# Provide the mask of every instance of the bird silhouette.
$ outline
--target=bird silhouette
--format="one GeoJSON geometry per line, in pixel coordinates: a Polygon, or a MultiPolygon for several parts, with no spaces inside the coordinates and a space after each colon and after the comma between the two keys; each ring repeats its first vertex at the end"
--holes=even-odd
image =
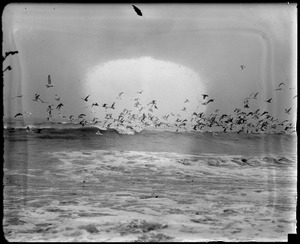
{"type": "Polygon", "coordinates": [[[133,8],[137,14],[137,15],[142,16],[142,14],[141,10],[134,5],[133,6],[132,4],[133,8]]]}
{"type": "Polygon", "coordinates": [[[296,94],[293,98],[293,99],[297,97],[297,96],[296,94]]]}
{"type": "Polygon", "coordinates": [[[59,98],[57,94],[55,94],[55,100],[60,101],[60,96],[59,98]]]}
{"type": "Polygon", "coordinates": [[[49,115],[49,117],[52,117],[52,109],[53,111],[52,106],[55,106],[53,105],[48,105],[48,107],[46,111],[49,115]]]}
{"type": "Polygon", "coordinates": [[[92,107],[95,106],[99,106],[98,103],[94,103],[90,106],[92,107]]]}
{"type": "Polygon", "coordinates": [[[209,96],[206,94],[202,94],[203,99],[204,99],[209,96]]]}
{"type": "Polygon", "coordinates": [[[115,101],[111,106],[110,108],[113,109],[115,109],[114,104],[115,106],[115,101]]]}
{"type": "Polygon", "coordinates": [[[244,65],[240,65],[240,66],[242,70],[247,66],[244,65]]]}
{"type": "Polygon", "coordinates": [[[51,84],[51,78],[49,74],[48,76],[48,83],[46,85],[47,88],[50,88],[54,86],[51,84]]]}
{"type": "Polygon", "coordinates": [[[5,56],[3,58],[4,61],[9,55],[14,55],[18,53],[18,51],[8,51],[10,52],[5,52],[5,56]]]}
{"type": "Polygon", "coordinates": [[[252,98],[255,99],[257,99],[257,96],[259,92],[256,92],[253,96],[252,98]]]}
{"type": "Polygon", "coordinates": [[[49,102],[45,102],[39,98],[41,96],[39,94],[35,94],[35,99],[34,97],[33,101],[38,101],[36,102],[41,101],[43,103],[47,103],[49,102]]]}
{"type": "Polygon", "coordinates": [[[184,103],[190,102],[189,101],[187,98],[184,103]]]}
{"type": "Polygon", "coordinates": [[[65,106],[61,103],[57,105],[56,109],[60,110],[61,107],[63,106],[65,106]]]}
{"type": "Polygon", "coordinates": [[[84,98],[80,98],[87,102],[90,95],[89,95],[84,98]]]}
{"type": "Polygon", "coordinates": [[[137,93],[142,94],[143,90],[139,91],[141,92],[137,92],[137,93]]]}
{"type": "Polygon", "coordinates": [[[11,99],[20,98],[24,95],[18,95],[16,96],[11,98],[11,99]]]}
{"type": "Polygon", "coordinates": [[[17,113],[14,117],[22,116],[22,113],[17,113]]]}
{"type": "Polygon", "coordinates": [[[3,74],[6,70],[11,70],[12,69],[11,66],[7,66],[7,68],[3,70],[3,74]]]}
{"type": "Polygon", "coordinates": [[[124,92],[122,92],[118,94],[117,99],[122,99],[121,96],[124,92]]]}
{"type": "Polygon", "coordinates": [[[264,101],[266,102],[269,103],[271,103],[272,98],[269,99],[264,101]]]}
{"type": "Polygon", "coordinates": [[[285,109],[285,113],[289,114],[289,113],[291,110],[291,108],[287,109],[285,109]]]}
{"type": "Polygon", "coordinates": [[[206,102],[201,104],[203,105],[207,105],[209,103],[214,101],[214,99],[210,99],[206,102]]]}

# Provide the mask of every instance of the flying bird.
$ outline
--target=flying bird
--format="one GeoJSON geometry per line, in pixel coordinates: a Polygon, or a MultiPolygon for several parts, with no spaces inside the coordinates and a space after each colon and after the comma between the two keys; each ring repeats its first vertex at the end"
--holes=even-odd
{"type": "Polygon", "coordinates": [[[87,102],[90,95],[89,95],[84,98],[80,98],[87,102]]]}
{"type": "Polygon", "coordinates": [[[48,107],[46,111],[49,115],[49,117],[52,117],[52,113],[51,115],[53,108],[52,110],[52,106],[55,106],[53,105],[48,105],[48,107]]]}
{"type": "Polygon", "coordinates": [[[13,117],[22,116],[22,113],[18,113],[13,117]]]}
{"type": "Polygon", "coordinates": [[[60,110],[61,107],[63,106],[65,106],[61,103],[57,105],[56,109],[60,110]]]}
{"type": "Polygon", "coordinates": [[[7,70],[11,70],[12,69],[11,66],[8,66],[4,71],[3,69],[3,73],[7,70]]]}
{"type": "Polygon", "coordinates": [[[117,99],[122,99],[121,96],[124,92],[120,92],[122,93],[119,93],[117,99]]]}
{"type": "Polygon", "coordinates": [[[207,96],[208,98],[208,95],[206,94],[202,94],[204,100],[207,96]]]}
{"type": "Polygon", "coordinates": [[[271,103],[272,98],[269,99],[264,101],[270,103],[271,103]]]}
{"type": "Polygon", "coordinates": [[[95,106],[99,106],[98,103],[94,103],[90,106],[92,107],[95,106]]]}
{"type": "Polygon", "coordinates": [[[240,66],[242,70],[247,66],[244,65],[240,65],[240,66]]]}
{"type": "Polygon", "coordinates": [[[190,102],[189,101],[187,98],[184,103],[190,102]]]}
{"type": "Polygon", "coordinates": [[[156,104],[156,100],[153,100],[147,104],[147,106],[151,104],[152,104],[152,106],[156,104]]]}
{"type": "Polygon", "coordinates": [[[35,99],[34,97],[33,101],[38,101],[36,102],[41,101],[43,103],[49,103],[47,102],[42,101],[39,97],[40,95],[39,94],[35,94],[35,99]]]}
{"type": "Polygon", "coordinates": [[[209,103],[214,101],[214,99],[210,99],[206,102],[201,104],[203,105],[207,105],[209,103]]]}
{"type": "Polygon", "coordinates": [[[296,94],[293,98],[293,99],[297,97],[297,96],[296,94]]]}
{"type": "Polygon", "coordinates": [[[111,106],[110,108],[112,109],[116,109],[114,107],[115,103],[115,101],[111,106]]]}
{"type": "Polygon", "coordinates": [[[12,99],[16,98],[20,98],[24,95],[17,95],[17,96],[10,98],[12,99]]]}
{"type": "Polygon", "coordinates": [[[60,96],[59,98],[57,94],[55,94],[55,100],[60,101],[60,96]]]}
{"type": "Polygon", "coordinates": [[[253,96],[252,98],[255,99],[257,99],[257,96],[259,92],[256,92],[253,96]]]}
{"type": "Polygon", "coordinates": [[[143,90],[139,92],[136,93],[142,94],[143,90]]]}
{"type": "Polygon", "coordinates": [[[3,59],[4,61],[7,57],[7,56],[16,54],[19,52],[17,51],[8,51],[10,52],[5,52],[5,57],[4,55],[3,59]]]}
{"type": "Polygon", "coordinates": [[[137,15],[142,16],[142,14],[141,10],[134,5],[132,5],[134,9],[137,14],[137,15]]]}
{"type": "Polygon", "coordinates": [[[47,88],[50,88],[54,86],[51,84],[51,78],[49,74],[48,76],[48,83],[46,85],[47,88]]]}
{"type": "Polygon", "coordinates": [[[290,110],[292,109],[290,107],[289,109],[285,109],[285,113],[289,114],[290,110]]]}

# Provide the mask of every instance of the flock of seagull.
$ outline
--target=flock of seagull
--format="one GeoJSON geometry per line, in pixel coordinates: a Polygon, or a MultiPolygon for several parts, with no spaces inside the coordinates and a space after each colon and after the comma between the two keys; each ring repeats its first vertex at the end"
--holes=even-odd
{"type": "MultiPolygon", "coordinates": [[[[115,129],[124,128],[133,130],[134,132],[138,132],[144,129],[169,129],[179,131],[195,131],[203,132],[207,131],[246,133],[294,133],[296,128],[294,124],[288,120],[280,121],[276,119],[266,111],[259,109],[255,111],[250,111],[249,100],[257,100],[259,92],[252,93],[247,97],[243,99],[243,108],[235,108],[232,114],[219,113],[219,108],[208,116],[203,112],[198,112],[199,105],[205,106],[216,101],[207,94],[201,94],[202,99],[197,108],[192,114],[188,115],[187,108],[190,102],[187,98],[183,103],[181,111],[186,113],[176,114],[171,112],[160,117],[155,115],[155,111],[159,110],[159,105],[155,99],[146,104],[141,104],[141,97],[144,91],[136,91],[137,97],[133,99],[133,109],[124,108],[118,115],[113,114],[117,100],[122,100],[125,92],[123,91],[116,96],[116,101],[111,104],[105,103],[101,105],[97,102],[89,102],[90,94],[80,99],[87,105],[83,108],[103,107],[104,120],[99,120],[96,116],[91,120],[88,119],[87,113],[81,113],[77,116],[73,114],[67,116],[62,114],[61,110],[64,105],[60,97],[56,93],[54,98],[57,104],[51,104],[46,107],[47,121],[54,123],[77,123],[83,126],[92,126],[97,124],[105,129],[115,129]],[[62,122],[56,122],[52,120],[53,116],[52,111],[56,110],[62,122]]],[[[44,104],[50,103],[40,98],[40,94],[35,93],[33,101],[44,104]]],[[[49,74],[45,89],[50,89],[54,87],[51,80],[51,76],[49,74]]],[[[286,83],[280,83],[275,91],[283,90],[286,83]]],[[[283,111],[287,114],[290,114],[292,108],[287,108],[283,111]]],[[[15,99],[22,98],[22,95],[18,95],[10,99],[15,99]]],[[[272,98],[263,101],[266,103],[272,103],[272,98]]],[[[31,113],[25,111],[25,116],[29,117],[31,113]]],[[[14,117],[24,116],[22,113],[18,113],[14,117]]],[[[296,94],[293,98],[294,100],[297,96],[296,94]]]]}
{"type": "MultiPolygon", "coordinates": [[[[207,106],[216,100],[207,94],[202,94],[202,100],[197,107],[198,108],[189,115],[187,110],[189,99],[184,100],[181,114],[175,114],[171,112],[162,116],[156,116],[155,113],[160,108],[155,99],[146,104],[142,104],[140,99],[144,91],[136,91],[137,97],[133,99],[133,109],[124,108],[119,114],[115,115],[112,112],[115,108],[117,100],[122,100],[125,91],[120,92],[116,97],[116,101],[111,104],[105,103],[101,105],[97,102],[89,103],[90,94],[82,98],[83,102],[88,104],[83,108],[103,107],[105,116],[102,121],[95,117],[91,120],[86,119],[88,118],[87,113],[81,113],[77,116],[72,114],[67,116],[62,114],[61,110],[64,105],[60,97],[56,93],[54,98],[57,104],[51,104],[43,99],[36,93],[34,96],[33,101],[44,104],[49,104],[46,109],[47,121],[54,123],[77,123],[82,126],[100,124],[101,128],[108,129],[112,128],[116,129],[123,128],[130,129],[136,132],[146,129],[174,129],[177,131],[198,131],[203,132],[208,131],[246,133],[296,133],[296,125],[288,120],[279,121],[266,111],[259,109],[255,111],[250,111],[250,100],[257,100],[259,92],[252,93],[247,97],[243,99],[243,108],[235,108],[232,114],[220,113],[218,108],[207,117],[205,112],[198,112],[199,106],[207,106]],[[58,111],[58,115],[62,122],[56,122],[52,120],[53,116],[53,110],[58,111]]],[[[24,110],[24,114],[20,112],[15,114],[14,118],[21,117],[29,117],[31,113],[24,110]]],[[[50,74],[45,85],[46,89],[53,89],[54,85],[52,83],[50,74]]],[[[285,89],[285,83],[281,82],[274,91],[276,92],[285,89]]],[[[19,51],[11,51],[4,54],[3,61],[10,55],[15,55],[19,51]]],[[[284,108],[284,112],[289,116],[292,108],[284,108]]],[[[262,101],[271,105],[273,97],[262,101]]],[[[24,96],[21,94],[10,99],[20,99],[24,96]]],[[[3,72],[12,69],[9,65],[3,72]]],[[[241,69],[245,69],[246,65],[240,65],[241,69]]],[[[291,99],[296,99],[296,95],[291,99]]]]}

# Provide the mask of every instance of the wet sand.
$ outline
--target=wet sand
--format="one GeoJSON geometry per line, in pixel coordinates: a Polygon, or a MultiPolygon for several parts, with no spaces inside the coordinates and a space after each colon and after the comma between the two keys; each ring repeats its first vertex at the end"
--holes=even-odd
{"type": "Polygon", "coordinates": [[[49,154],[45,153],[45,157],[50,158],[52,163],[30,165],[26,176],[17,170],[4,170],[4,212],[3,227],[5,238],[9,241],[100,241],[152,241],[156,242],[193,241],[287,241],[287,233],[295,233],[296,207],[296,156],[259,156],[255,157],[207,155],[198,156],[169,153],[128,152],[97,150],[87,150],[85,151],[73,151],[57,152],[49,154]]]}

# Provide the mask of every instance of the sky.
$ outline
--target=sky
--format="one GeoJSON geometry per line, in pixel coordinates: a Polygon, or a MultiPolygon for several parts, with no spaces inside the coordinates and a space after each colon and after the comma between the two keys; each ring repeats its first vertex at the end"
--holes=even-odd
{"type": "MultiPolygon", "coordinates": [[[[3,63],[3,70],[9,65],[13,68],[4,72],[3,79],[4,84],[3,91],[4,117],[12,117],[17,113],[27,111],[34,117],[47,118],[46,108],[50,104],[59,104],[54,98],[57,93],[64,105],[60,112],[67,116],[88,113],[91,118],[103,116],[104,111],[101,105],[105,103],[109,105],[115,102],[116,111],[133,107],[133,99],[139,97],[141,102],[145,105],[153,100],[157,100],[158,114],[165,115],[171,112],[180,114],[191,113],[196,110],[211,113],[217,109],[222,113],[233,113],[234,108],[243,108],[243,100],[252,93],[259,92],[257,100],[251,100],[249,104],[252,110],[259,108],[280,119],[295,119],[298,99],[292,99],[297,93],[297,55],[297,9],[296,4],[135,4],[142,11],[143,16],[137,15],[130,4],[8,4],[4,9],[2,15],[3,46],[2,53],[18,50],[18,54],[6,58],[3,63]],[[207,105],[201,105],[203,92],[215,101],[207,105]],[[36,92],[47,104],[33,101],[36,92]],[[50,75],[54,88],[46,88],[48,74],[50,75]],[[284,89],[275,91],[281,81],[285,83],[284,89]],[[284,109],[292,107],[290,115],[285,114],[284,109]],[[97,102],[99,107],[85,108],[97,102]],[[10,99],[22,93],[22,98],[10,99]],[[123,91],[122,100],[116,97],[123,91]],[[272,104],[264,102],[272,97],[272,104]],[[83,99],[90,94],[88,103],[83,99]],[[187,98],[190,103],[183,103],[187,98]],[[143,94],[136,93],[143,90],[143,94]],[[184,106],[187,110],[181,111],[184,106]]],[[[57,116],[58,110],[53,115],[57,116]]]]}

